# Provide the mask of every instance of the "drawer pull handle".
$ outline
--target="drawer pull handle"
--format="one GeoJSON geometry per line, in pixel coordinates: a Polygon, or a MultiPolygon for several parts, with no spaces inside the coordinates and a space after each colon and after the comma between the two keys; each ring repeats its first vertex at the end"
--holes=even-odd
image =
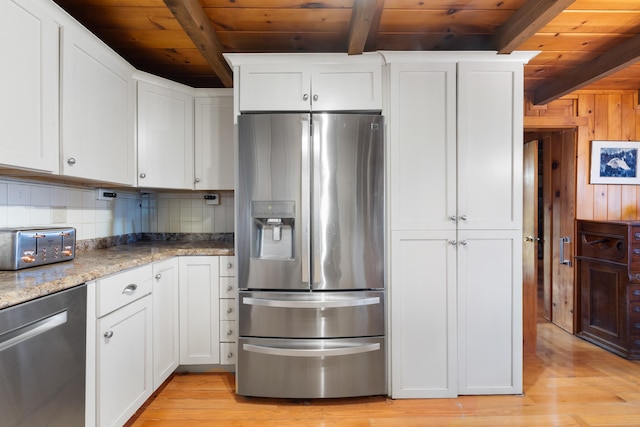
{"type": "Polygon", "coordinates": [[[634,308],[633,306],[633,311],[636,312],[640,312],[640,306],[635,306],[634,308]]]}
{"type": "Polygon", "coordinates": [[[129,295],[133,295],[137,289],[137,285],[135,284],[129,284],[123,289],[122,294],[129,295]]]}
{"type": "Polygon", "coordinates": [[[634,237],[636,240],[640,240],[640,232],[636,232],[635,234],[634,232],[634,237]]]}
{"type": "Polygon", "coordinates": [[[636,296],[640,296],[640,290],[637,289],[633,291],[633,295],[636,296]]]}
{"type": "Polygon", "coordinates": [[[638,248],[634,249],[633,250],[633,254],[636,255],[640,255],[640,249],[638,248]]]}
{"type": "Polygon", "coordinates": [[[110,331],[105,332],[104,335],[105,338],[109,339],[113,337],[113,331],[110,330],[110,331]]]}
{"type": "Polygon", "coordinates": [[[639,329],[640,329],[640,323],[634,323],[634,328],[639,329]]]}
{"type": "Polygon", "coordinates": [[[634,343],[636,345],[640,345],[640,340],[635,340],[634,343]]]}

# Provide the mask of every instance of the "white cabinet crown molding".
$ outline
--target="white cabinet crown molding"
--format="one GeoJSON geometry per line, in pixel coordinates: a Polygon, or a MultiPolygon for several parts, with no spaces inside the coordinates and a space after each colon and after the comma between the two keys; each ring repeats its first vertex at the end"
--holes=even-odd
{"type": "Polygon", "coordinates": [[[486,62],[516,62],[525,64],[540,53],[540,51],[515,51],[510,54],[498,54],[497,51],[377,51],[387,64],[394,62],[475,62],[479,61],[486,62]]]}
{"type": "Polygon", "coordinates": [[[284,64],[288,63],[297,64],[321,65],[334,64],[382,64],[385,62],[378,52],[369,52],[359,55],[349,55],[346,53],[225,53],[223,56],[231,67],[235,67],[247,64],[284,64]]]}

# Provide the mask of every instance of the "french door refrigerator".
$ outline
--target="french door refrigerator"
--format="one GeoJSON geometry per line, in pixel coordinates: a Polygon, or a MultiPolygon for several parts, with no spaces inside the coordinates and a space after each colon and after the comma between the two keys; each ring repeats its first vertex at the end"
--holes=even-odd
{"type": "Polygon", "coordinates": [[[237,393],[246,396],[293,398],[326,398],[386,394],[386,375],[384,247],[384,143],[383,117],[379,115],[283,113],[279,114],[243,114],[238,117],[238,180],[236,214],[236,250],[238,270],[239,337],[236,376],[237,393]]]}

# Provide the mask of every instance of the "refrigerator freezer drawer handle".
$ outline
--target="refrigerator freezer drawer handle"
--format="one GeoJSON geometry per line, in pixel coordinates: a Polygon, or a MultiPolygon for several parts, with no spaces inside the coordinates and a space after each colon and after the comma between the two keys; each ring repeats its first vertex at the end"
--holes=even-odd
{"type": "Polygon", "coordinates": [[[380,350],[380,343],[375,343],[360,346],[331,349],[295,349],[277,348],[245,344],[243,346],[243,350],[250,352],[258,353],[276,356],[299,357],[325,357],[351,355],[375,351],[380,350]]]}
{"type": "Polygon", "coordinates": [[[354,307],[359,306],[380,304],[380,297],[363,298],[347,300],[325,301],[298,301],[278,300],[264,299],[248,297],[243,297],[243,304],[249,305],[282,308],[299,308],[308,309],[331,308],[354,307]]]}

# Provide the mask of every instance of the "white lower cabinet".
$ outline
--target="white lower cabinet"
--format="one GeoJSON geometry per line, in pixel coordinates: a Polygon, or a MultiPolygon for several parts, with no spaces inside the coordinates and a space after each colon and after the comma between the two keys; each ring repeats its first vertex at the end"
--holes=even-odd
{"type": "Polygon", "coordinates": [[[153,390],[157,389],[175,370],[179,363],[179,292],[178,288],[179,282],[179,258],[171,258],[153,264],[153,288],[152,292],[153,308],[153,390]]]}
{"type": "Polygon", "coordinates": [[[392,233],[391,250],[391,268],[395,283],[403,283],[391,289],[391,310],[394,314],[391,326],[391,345],[393,349],[391,373],[393,373],[391,395],[396,398],[457,397],[457,373],[456,263],[455,230],[426,232],[398,231],[392,233]]]}
{"type": "Polygon", "coordinates": [[[95,349],[96,423],[99,427],[112,426],[122,426],[152,394],[152,329],[151,264],[111,276],[96,281],[96,306],[95,349]]]}
{"type": "Polygon", "coordinates": [[[517,230],[472,230],[458,233],[459,243],[457,252],[458,272],[458,394],[522,394],[522,306],[522,273],[520,261],[522,257],[522,233],[517,230]]]}
{"type": "Polygon", "coordinates": [[[179,266],[180,276],[179,285],[180,315],[180,365],[206,364],[220,364],[219,341],[219,272],[218,257],[208,256],[185,256],[179,258],[179,266]]]}

